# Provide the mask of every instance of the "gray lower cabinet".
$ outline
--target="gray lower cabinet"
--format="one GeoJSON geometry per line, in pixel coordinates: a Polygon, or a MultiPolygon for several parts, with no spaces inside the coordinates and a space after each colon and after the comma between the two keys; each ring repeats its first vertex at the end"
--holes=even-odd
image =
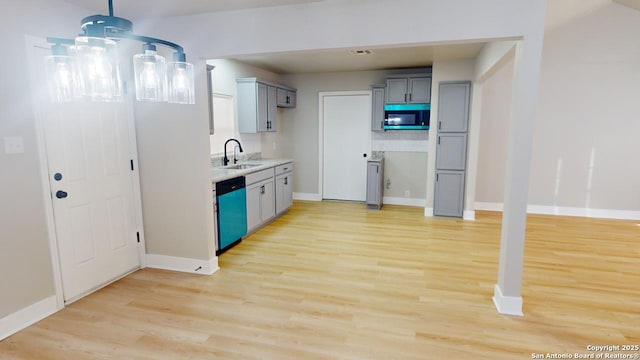
{"type": "Polygon", "coordinates": [[[276,177],[275,184],[275,208],[276,214],[280,214],[286,211],[293,203],[293,163],[286,163],[275,167],[275,173],[276,177]]]}
{"type": "Polygon", "coordinates": [[[384,116],[385,90],[384,85],[380,86],[376,86],[372,87],[372,116],[371,131],[382,131],[384,123],[384,116]]]}
{"type": "Polygon", "coordinates": [[[465,170],[466,164],[466,157],[467,133],[440,133],[437,138],[436,159],[436,169],[445,170],[465,170]]]}
{"type": "Polygon", "coordinates": [[[436,170],[435,194],[434,203],[434,215],[440,216],[459,217],[463,217],[463,207],[464,185],[465,171],[436,170]]]}
{"type": "Polygon", "coordinates": [[[276,177],[276,214],[280,214],[286,211],[290,207],[292,206],[293,194],[293,178],[292,173],[286,173],[276,177]]]}
{"type": "Polygon", "coordinates": [[[372,209],[380,209],[382,205],[383,195],[383,172],[384,162],[381,158],[380,160],[370,160],[367,164],[367,179],[366,200],[367,208],[372,209]]]}
{"type": "Polygon", "coordinates": [[[269,169],[249,174],[245,176],[246,182],[247,229],[250,233],[275,216],[275,206],[274,169],[269,169]]]}

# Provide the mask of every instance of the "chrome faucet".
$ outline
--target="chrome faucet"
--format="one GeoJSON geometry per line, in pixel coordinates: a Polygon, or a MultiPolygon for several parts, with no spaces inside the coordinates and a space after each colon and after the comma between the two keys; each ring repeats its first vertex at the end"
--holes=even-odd
{"type": "MultiPolygon", "coordinates": [[[[237,139],[231,138],[226,141],[224,145],[224,155],[223,164],[224,166],[228,165],[229,161],[228,157],[227,156],[227,144],[232,141],[234,141],[236,142],[239,149],[239,152],[244,152],[240,143],[237,139]]],[[[234,164],[237,163],[237,159],[235,154],[235,147],[234,149],[234,164]]]]}

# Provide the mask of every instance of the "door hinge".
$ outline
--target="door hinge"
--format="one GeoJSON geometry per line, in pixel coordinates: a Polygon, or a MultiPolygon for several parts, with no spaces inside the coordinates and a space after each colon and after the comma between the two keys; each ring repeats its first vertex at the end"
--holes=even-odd
{"type": "Polygon", "coordinates": [[[137,242],[140,243],[140,233],[138,232],[136,232],[137,242]]]}
{"type": "Polygon", "coordinates": [[[131,171],[134,171],[134,163],[132,158],[130,161],[130,165],[131,171]]]}

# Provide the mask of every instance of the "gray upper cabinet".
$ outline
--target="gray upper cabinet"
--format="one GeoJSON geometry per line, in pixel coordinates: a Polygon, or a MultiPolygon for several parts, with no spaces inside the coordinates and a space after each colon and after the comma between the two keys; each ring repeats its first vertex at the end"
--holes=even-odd
{"type": "Polygon", "coordinates": [[[244,133],[272,132],[277,131],[277,122],[279,94],[286,101],[290,103],[285,107],[295,107],[296,99],[296,90],[289,88],[283,88],[279,85],[260,80],[256,78],[242,78],[237,80],[237,108],[239,132],[244,133]],[[283,94],[281,90],[285,91],[283,94]]]}
{"type": "Polygon", "coordinates": [[[470,87],[472,85],[468,82],[448,82],[440,84],[439,89],[438,116],[438,130],[441,132],[466,132],[468,127],[470,87]]]}
{"type": "Polygon", "coordinates": [[[430,103],[431,95],[431,77],[420,77],[418,78],[409,78],[409,96],[408,103],[430,103]]]}
{"type": "Polygon", "coordinates": [[[402,104],[406,103],[407,99],[407,90],[408,78],[390,78],[386,80],[386,104],[402,104]]]}
{"type": "Polygon", "coordinates": [[[421,103],[430,103],[431,95],[431,77],[427,75],[409,75],[407,76],[402,76],[387,78],[386,83],[386,104],[398,104],[421,103]]]}
{"type": "Polygon", "coordinates": [[[443,133],[438,134],[436,155],[436,169],[447,170],[465,170],[466,164],[466,155],[467,133],[443,133]]]}
{"type": "Polygon", "coordinates": [[[296,91],[294,90],[278,87],[277,90],[277,107],[292,108],[296,107],[297,95],[296,91]]]}
{"type": "Polygon", "coordinates": [[[372,116],[371,131],[383,131],[384,113],[385,90],[384,86],[374,86],[372,89],[372,116]]]}
{"type": "Polygon", "coordinates": [[[269,85],[267,88],[267,117],[266,121],[267,125],[267,131],[272,132],[277,131],[277,88],[269,85]]]}

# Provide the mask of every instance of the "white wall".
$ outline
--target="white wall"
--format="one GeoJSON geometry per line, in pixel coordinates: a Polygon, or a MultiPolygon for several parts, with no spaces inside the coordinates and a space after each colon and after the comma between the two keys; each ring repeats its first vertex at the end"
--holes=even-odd
{"type": "MultiPolygon", "coordinates": [[[[318,93],[326,91],[345,91],[370,90],[371,85],[384,83],[388,71],[358,71],[352,72],[318,73],[284,75],[282,78],[284,83],[297,89],[297,108],[283,110],[281,114],[278,133],[263,137],[263,156],[294,158],[296,166],[294,188],[295,193],[319,194],[319,153],[318,135],[319,125],[319,112],[318,93]],[[272,149],[275,142],[276,150],[272,149]]],[[[425,152],[393,151],[385,151],[385,179],[391,179],[391,187],[384,192],[387,197],[405,198],[405,191],[410,190],[410,199],[424,200],[425,194],[424,184],[426,180],[427,157],[425,152]]],[[[395,136],[403,136],[401,132],[395,132],[395,136]]]]}
{"type": "MultiPolygon", "coordinates": [[[[534,138],[531,179],[529,189],[529,204],[555,208],[603,209],[640,212],[640,191],[636,188],[640,181],[640,169],[635,158],[640,152],[640,143],[637,139],[640,129],[635,103],[640,96],[640,89],[637,85],[640,78],[638,67],[640,46],[636,38],[640,30],[640,12],[615,4],[609,4],[592,13],[585,14],[562,26],[557,26],[545,35],[539,97],[534,138]]],[[[478,179],[477,202],[502,203],[502,197],[506,140],[500,134],[506,134],[511,97],[512,62],[500,68],[485,84],[478,179]]]]}
{"type": "Polygon", "coordinates": [[[486,203],[502,203],[504,195],[505,166],[507,157],[507,147],[509,119],[510,114],[513,76],[513,57],[494,72],[483,84],[482,108],[479,137],[478,164],[475,201],[486,203]]]}
{"type": "Polygon", "coordinates": [[[0,318],[53,295],[54,291],[52,270],[45,217],[44,198],[42,186],[30,82],[30,71],[25,42],[25,34],[41,37],[52,36],[62,37],[79,32],[78,20],[88,15],[86,11],[63,2],[47,0],[27,0],[19,2],[1,1],[2,15],[0,26],[5,52],[0,70],[0,144],[0,200],[0,318]],[[24,139],[24,154],[5,155],[3,138],[7,136],[18,136],[24,139]]]}

